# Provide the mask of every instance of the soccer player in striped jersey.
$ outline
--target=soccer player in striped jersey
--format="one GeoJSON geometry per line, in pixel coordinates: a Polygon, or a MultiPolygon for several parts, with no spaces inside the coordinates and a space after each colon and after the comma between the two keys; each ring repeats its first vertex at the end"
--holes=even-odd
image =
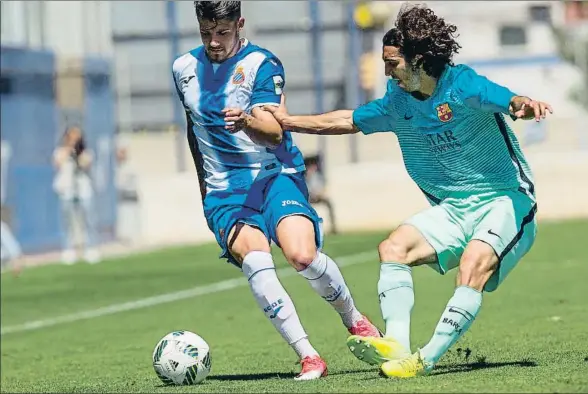
{"type": "Polygon", "coordinates": [[[270,250],[270,241],[280,246],[286,259],[309,283],[312,288],[336,310],[350,333],[362,336],[379,336],[379,330],[356,309],[350,292],[336,263],[321,251],[322,239],[321,220],[308,201],[308,193],[303,176],[304,164],[302,154],[295,145],[289,132],[285,132],[271,114],[263,110],[264,105],[279,105],[285,79],[284,70],[278,58],[268,51],[240,38],[240,32],[244,25],[239,1],[196,1],[195,6],[203,45],[179,57],[173,64],[173,77],[187,116],[189,143],[199,178],[205,214],[208,224],[222,250],[221,256],[242,269],[259,306],[276,329],[300,357],[302,369],[296,380],[316,379],[327,374],[326,364],[309,341],[290,297],[278,279],[270,250]]]}
{"type": "Polygon", "coordinates": [[[384,97],[357,108],[313,116],[290,116],[282,104],[278,109],[268,108],[284,128],[303,133],[335,135],[357,133],[394,132],[398,139],[407,172],[433,206],[409,218],[378,246],[381,262],[378,289],[382,314],[387,326],[384,338],[361,338],[352,335],[348,340],[348,347],[359,359],[378,366],[388,377],[411,377],[429,372],[442,356],[469,328],[480,310],[483,292],[493,292],[531,247],[535,241],[537,207],[532,174],[513,132],[505,122],[504,114],[513,118],[542,120],[552,109],[548,104],[520,96],[480,75],[466,65],[453,65],[452,58],[460,47],[453,37],[457,29],[426,7],[414,7],[400,13],[395,27],[383,38],[383,59],[387,76],[391,77],[384,97]],[[442,274],[459,266],[455,292],[444,310],[430,341],[412,355],[410,348],[410,317],[414,302],[412,267],[427,263],[442,274]]]}

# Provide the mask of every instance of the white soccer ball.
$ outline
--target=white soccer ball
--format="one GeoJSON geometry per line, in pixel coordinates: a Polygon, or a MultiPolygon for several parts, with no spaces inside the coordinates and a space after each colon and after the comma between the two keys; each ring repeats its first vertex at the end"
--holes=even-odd
{"type": "Polygon", "coordinates": [[[154,350],[153,355],[153,366],[157,375],[165,384],[186,385],[192,385],[200,383],[207,377],[211,370],[210,348],[206,341],[198,335],[188,331],[175,331],[168,334],[159,341],[154,350]]]}

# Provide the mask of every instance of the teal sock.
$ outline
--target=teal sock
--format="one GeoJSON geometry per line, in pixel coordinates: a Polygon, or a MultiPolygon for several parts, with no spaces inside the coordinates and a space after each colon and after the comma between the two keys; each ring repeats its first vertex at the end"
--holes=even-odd
{"type": "Polygon", "coordinates": [[[481,307],[482,299],[482,293],[472,288],[465,286],[461,286],[455,289],[454,295],[449,301],[436,328],[433,336],[427,345],[420,350],[421,357],[427,362],[434,365],[447,351],[467,330],[473,322],[481,307]]]}
{"type": "Polygon", "coordinates": [[[414,305],[414,297],[413,282],[410,267],[402,264],[394,263],[381,263],[380,278],[378,284],[378,290],[382,315],[385,322],[385,337],[391,337],[400,343],[410,352],[410,324],[411,312],[414,305]]]}

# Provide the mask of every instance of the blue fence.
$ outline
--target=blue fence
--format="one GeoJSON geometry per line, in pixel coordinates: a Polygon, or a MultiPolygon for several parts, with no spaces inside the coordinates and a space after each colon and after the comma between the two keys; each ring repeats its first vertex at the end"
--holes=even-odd
{"type": "Polygon", "coordinates": [[[115,152],[115,131],[116,125],[114,113],[114,96],[110,82],[111,71],[109,62],[102,59],[87,58],[84,63],[85,77],[85,92],[83,126],[88,143],[95,155],[95,159],[93,167],[93,176],[96,200],[97,220],[98,227],[103,239],[111,239],[115,237],[117,196],[115,178],[116,157],[115,152]]]}
{"type": "MultiPolygon", "coordinates": [[[[6,193],[6,200],[2,202],[10,213],[10,227],[25,252],[37,252],[55,249],[60,246],[61,220],[59,213],[59,201],[52,188],[52,184],[55,173],[51,163],[53,151],[63,129],[60,119],[60,111],[55,100],[55,55],[46,51],[32,51],[27,49],[0,47],[0,93],[1,107],[0,120],[2,145],[6,144],[11,152],[10,161],[1,164],[8,166],[2,171],[6,178],[1,180],[6,193]]],[[[97,154],[94,169],[99,217],[99,230],[104,239],[112,237],[116,219],[116,197],[114,181],[114,130],[113,97],[110,87],[110,71],[108,62],[100,59],[88,59],[85,64],[85,107],[83,111],[83,124],[90,148],[97,154]]]]}

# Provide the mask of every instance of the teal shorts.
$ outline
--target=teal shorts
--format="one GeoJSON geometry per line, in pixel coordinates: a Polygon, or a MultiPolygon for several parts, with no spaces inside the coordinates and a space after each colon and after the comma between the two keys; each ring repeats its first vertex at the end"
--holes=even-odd
{"type": "Polygon", "coordinates": [[[501,191],[484,194],[452,197],[444,200],[438,205],[425,210],[412,217],[404,223],[416,227],[435,250],[437,255],[437,263],[431,265],[434,269],[443,274],[459,265],[460,259],[468,243],[473,240],[480,240],[490,245],[494,250],[499,259],[499,267],[486,284],[484,291],[494,291],[533,245],[536,235],[537,228],[535,216],[537,205],[534,197],[520,191],[501,191]]]}

